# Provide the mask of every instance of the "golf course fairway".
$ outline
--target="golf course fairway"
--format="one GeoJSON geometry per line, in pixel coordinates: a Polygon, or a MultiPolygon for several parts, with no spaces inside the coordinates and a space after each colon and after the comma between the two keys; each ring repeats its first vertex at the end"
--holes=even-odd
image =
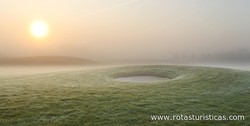
{"type": "Polygon", "coordinates": [[[147,65],[143,66],[129,66],[104,68],[89,70],[79,70],[58,72],[26,74],[18,75],[8,75],[0,76],[0,125],[5,126],[9,125],[18,126],[22,125],[33,126],[48,125],[52,126],[67,125],[98,125],[102,126],[106,125],[110,126],[127,125],[139,125],[143,126],[152,125],[167,125],[196,126],[203,125],[212,126],[221,125],[230,126],[250,125],[250,72],[232,69],[201,67],[166,65],[147,65]],[[152,115],[178,115],[176,114],[189,115],[244,115],[244,120],[153,120],[152,115]],[[117,80],[114,78],[132,76],[140,76],[138,75],[164,77],[169,79],[151,83],[141,82],[125,82],[117,80]]]}

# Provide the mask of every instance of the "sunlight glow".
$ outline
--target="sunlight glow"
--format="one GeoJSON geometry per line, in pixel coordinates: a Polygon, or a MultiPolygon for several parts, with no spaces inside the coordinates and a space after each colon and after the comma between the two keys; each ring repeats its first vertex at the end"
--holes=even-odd
{"type": "Polygon", "coordinates": [[[35,37],[39,38],[43,38],[48,35],[49,29],[48,25],[43,21],[36,21],[31,24],[31,28],[30,31],[31,29],[31,34],[35,37]]]}

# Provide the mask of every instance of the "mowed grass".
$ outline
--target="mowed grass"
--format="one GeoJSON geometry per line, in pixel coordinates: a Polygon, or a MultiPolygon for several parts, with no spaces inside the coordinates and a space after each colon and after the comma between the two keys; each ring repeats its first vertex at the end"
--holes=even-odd
{"type": "Polygon", "coordinates": [[[17,126],[24,125],[32,126],[47,125],[51,126],[62,125],[106,125],[110,126],[125,125],[140,125],[144,126],[151,125],[191,125],[189,126],[210,125],[230,125],[234,126],[239,125],[250,125],[250,72],[236,70],[216,68],[178,66],[177,66],[132,66],[100,69],[96,70],[47,73],[24,75],[0,76],[0,125],[6,126],[11,125],[17,126]],[[175,115],[177,114],[191,114],[200,115],[204,114],[233,115],[245,115],[245,121],[151,121],[151,115],[175,115]],[[127,76],[129,75],[154,75],[171,78],[171,80],[157,83],[132,83],[115,81],[113,78],[120,76],[127,76]]]}

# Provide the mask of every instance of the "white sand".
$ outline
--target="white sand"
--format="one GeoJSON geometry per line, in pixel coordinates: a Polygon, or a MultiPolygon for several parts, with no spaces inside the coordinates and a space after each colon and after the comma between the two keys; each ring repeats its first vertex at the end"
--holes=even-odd
{"type": "Polygon", "coordinates": [[[161,77],[155,76],[130,76],[126,77],[118,77],[114,79],[118,81],[128,82],[143,83],[150,83],[162,81],[168,80],[168,78],[161,77]]]}

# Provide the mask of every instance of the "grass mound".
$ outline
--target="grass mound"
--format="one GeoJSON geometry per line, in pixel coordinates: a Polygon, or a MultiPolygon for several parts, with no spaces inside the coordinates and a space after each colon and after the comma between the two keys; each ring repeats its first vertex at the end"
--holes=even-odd
{"type": "Polygon", "coordinates": [[[71,125],[144,125],[212,125],[250,125],[250,72],[227,69],[199,67],[175,66],[130,66],[128,67],[123,67],[103,69],[88,71],[59,72],[55,73],[12,76],[0,76],[0,125],[71,125]],[[230,115],[245,115],[245,121],[151,121],[151,115],[167,115],[182,114],[193,114],[198,115],[207,114],[230,115]],[[153,84],[136,84],[131,83],[114,81],[114,78],[122,76],[131,76],[133,75],[152,75],[170,78],[172,79],[169,81],[158,82],[153,84]]]}

